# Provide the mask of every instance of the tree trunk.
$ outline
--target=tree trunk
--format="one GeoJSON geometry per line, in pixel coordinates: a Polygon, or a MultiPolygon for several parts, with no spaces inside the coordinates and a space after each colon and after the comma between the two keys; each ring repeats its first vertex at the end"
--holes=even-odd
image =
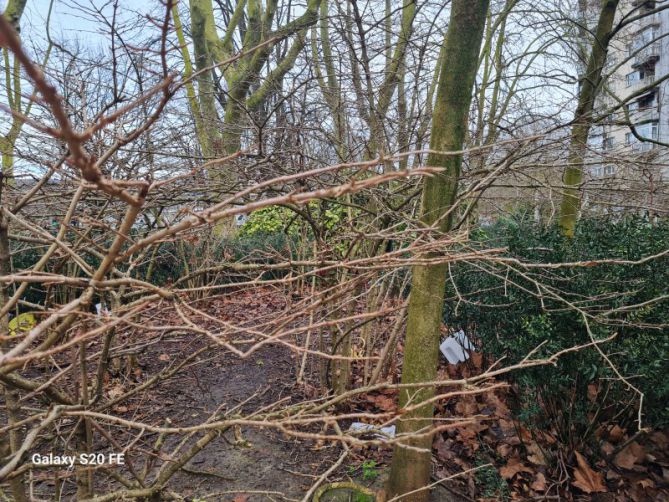
{"type": "MultiPolygon", "coordinates": [[[[8,234],[8,219],[3,215],[0,219],[0,274],[7,275],[11,273],[11,258],[8,234]]],[[[14,424],[21,420],[20,413],[21,409],[19,392],[5,384],[4,389],[5,406],[7,413],[8,424],[14,424]]],[[[0,455],[4,456],[15,453],[19,450],[22,441],[20,430],[12,429],[7,435],[7,437],[0,440],[0,455]]],[[[25,478],[22,474],[11,479],[10,485],[15,502],[23,502],[28,500],[25,489],[25,478]]],[[[0,307],[4,307],[11,294],[7,285],[3,283],[0,287],[0,307]]],[[[9,333],[9,318],[7,314],[0,318],[0,329],[3,334],[9,333]]],[[[3,351],[10,347],[10,343],[6,342],[2,344],[3,351]]],[[[0,197],[2,197],[4,190],[0,189],[0,197]]]]}
{"type": "Polygon", "coordinates": [[[602,0],[600,13],[595,36],[591,49],[586,72],[582,77],[578,98],[578,103],[572,128],[569,150],[568,163],[563,176],[564,191],[560,211],[560,226],[565,237],[573,238],[581,203],[580,188],[589,132],[593,124],[593,108],[602,85],[602,71],[606,61],[608,46],[613,34],[613,25],[619,0],[602,0]]]}
{"type": "MultiPolygon", "coordinates": [[[[478,66],[479,55],[489,0],[453,0],[450,21],[445,43],[445,57],[440,68],[440,77],[434,113],[430,146],[433,151],[458,151],[462,149],[474,82],[478,66]]],[[[435,380],[438,362],[439,328],[442,316],[446,275],[446,264],[413,267],[412,288],[409,304],[402,383],[406,384],[435,380]]],[[[441,232],[447,232],[451,226],[462,159],[461,155],[446,155],[430,154],[427,165],[443,167],[445,171],[424,181],[421,222],[441,232]]],[[[391,497],[419,490],[428,484],[430,477],[432,435],[427,433],[422,437],[410,438],[395,447],[388,488],[391,497]]],[[[432,424],[434,410],[432,404],[427,404],[407,414],[398,422],[398,434],[409,435],[428,431],[432,424]]],[[[400,394],[400,409],[427,400],[435,394],[433,386],[418,390],[403,390],[400,394]]],[[[421,502],[427,500],[429,491],[422,490],[405,497],[401,500],[421,502]]]]}
{"type": "MultiPolygon", "coordinates": [[[[13,168],[14,164],[14,154],[16,142],[23,123],[19,118],[14,117],[11,122],[9,130],[0,140],[1,169],[0,174],[0,211],[8,206],[7,202],[9,199],[6,188],[15,184],[13,168]]],[[[0,275],[8,275],[12,273],[9,233],[9,219],[3,214],[0,218],[0,275]]],[[[8,425],[19,422],[21,418],[21,407],[19,390],[9,387],[5,382],[3,386],[8,425]]],[[[27,0],[10,0],[5,9],[3,15],[10,21],[16,32],[20,33],[20,22],[27,0]]],[[[12,429],[5,438],[0,438],[0,457],[15,453],[19,450],[22,441],[20,429],[12,429]]],[[[9,483],[15,502],[23,502],[28,500],[26,491],[25,476],[21,474],[12,478],[9,483]]],[[[17,82],[14,90],[8,84],[6,90],[9,107],[16,112],[21,112],[21,90],[17,82]]],[[[6,284],[1,284],[0,289],[0,309],[4,309],[9,302],[11,295],[11,288],[6,284]]],[[[0,332],[4,335],[9,334],[9,313],[0,316],[0,332]]],[[[7,82],[11,82],[12,70],[8,65],[5,69],[7,82]]],[[[4,351],[11,346],[11,342],[5,342],[0,345],[4,351]]],[[[19,72],[18,65],[15,61],[13,71],[17,76],[19,72]]]]}

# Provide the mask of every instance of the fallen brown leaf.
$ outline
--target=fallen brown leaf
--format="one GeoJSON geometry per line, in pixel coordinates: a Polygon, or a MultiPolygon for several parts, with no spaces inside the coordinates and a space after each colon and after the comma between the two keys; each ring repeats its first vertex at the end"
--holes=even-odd
{"type": "Polygon", "coordinates": [[[124,394],[125,390],[122,384],[116,384],[115,386],[108,390],[107,394],[110,399],[114,399],[124,394]]]}
{"type": "Polygon", "coordinates": [[[513,450],[512,446],[504,443],[501,443],[503,444],[500,444],[496,447],[496,451],[500,457],[505,458],[509,456],[512,452],[513,450]]]}
{"type": "Polygon", "coordinates": [[[620,426],[616,425],[614,425],[611,429],[608,434],[608,437],[611,442],[616,443],[622,440],[624,436],[625,432],[620,426]]]}
{"type": "Polygon", "coordinates": [[[663,432],[657,431],[652,433],[650,437],[653,442],[658,446],[660,450],[664,450],[665,451],[669,449],[669,434],[663,432]]]}
{"type": "Polygon", "coordinates": [[[609,455],[610,455],[615,451],[615,447],[610,443],[606,441],[604,441],[601,446],[600,448],[602,452],[603,453],[608,456],[609,455]]]}
{"type": "Polygon", "coordinates": [[[505,417],[509,416],[510,412],[509,408],[501,398],[495,393],[491,392],[486,394],[485,398],[487,405],[492,407],[494,410],[494,414],[499,417],[505,417]]]}
{"type": "Polygon", "coordinates": [[[578,466],[574,470],[574,481],[572,481],[572,485],[586,493],[603,492],[607,492],[608,490],[604,482],[602,474],[593,470],[589,465],[585,458],[578,452],[575,452],[578,466]]]}
{"type": "Polygon", "coordinates": [[[471,396],[465,396],[463,400],[458,401],[455,407],[455,411],[460,415],[465,417],[469,417],[473,415],[478,414],[479,410],[479,406],[471,396]]]}
{"type": "Polygon", "coordinates": [[[536,491],[543,492],[546,490],[546,481],[545,477],[543,473],[539,472],[535,477],[535,479],[531,485],[531,488],[536,491]]]}
{"type": "Polygon", "coordinates": [[[645,457],[645,451],[643,447],[636,442],[632,442],[621,451],[614,457],[614,464],[621,468],[631,470],[635,464],[642,463],[645,457]]]}
{"type": "Polygon", "coordinates": [[[434,447],[437,453],[437,458],[443,462],[444,461],[452,459],[455,455],[453,451],[453,440],[451,439],[445,440],[440,436],[434,443],[434,447]]]}
{"type": "Polygon", "coordinates": [[[533,440],[532,435],[529,430],[525,427],[521,425],[519,428],[520,434],[520,436],[523,442],[529,442],[533,440]]]}
{"type": "Polygon", "coordinates": [[[620,479],[621,475],[616,472],[616,471],[612,469],[608,469],[606,473],[606,479],[610,481],[615,481],[620,479]]]}
{"type": "Polygon", "coordinates": [[[505,436],[515,436],[516,434],[516,428],[514,424],[511,420],[500,419],[499,421],[499,425],[501,429],[505,436]]]}
{"type": "Polygon", "coordinates": [[[472,352],[470,355],[470,359],[471,363],[474,367],[477,370],[481,370],[483,365],[483,354],[478,352],[472,352]]]}
{"type": "Polygon", "coordinates": [[[526,449],[528,454],[527,459],[532,463],[536,465],[546,465],[546,461],[545,456],[542,450],[537,443],[531,442],[526,445],[526,449]]]}
{"type": "Polygon", "coordinates": [[[653,488],[656,486],[655,485],[654,481],[648,478],[645,478],[638,481],[637,480],[637,484],[644,488],[653,488]]]}
{"type": "Polygon", "coordinates": [[[511,458],[508,462],[504,467],[500,468],[500,474],[503,478],[508,480],[511,479],[519,473],[522,472],[533,473],[532,469],[523,464],[519,458],[511,458]]]}
{"type": "Polygon", "coordinates": [[[397,407],[396,400],[393,398],[383,395],[376,395],[374,396],[369,396],[369,400],[374,403],[376,407],[383,411],[395,411],[397,407]]]}

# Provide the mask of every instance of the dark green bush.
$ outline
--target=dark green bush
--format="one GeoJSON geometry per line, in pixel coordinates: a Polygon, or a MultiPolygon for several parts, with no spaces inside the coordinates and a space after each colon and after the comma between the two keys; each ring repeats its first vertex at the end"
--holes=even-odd
{"type": "MultiPolygon", "coordinates": [[[[608,263],[556,268],[544,266],[529,268],[479,262],[459,263],[453,267],[445,313],[445,323],[454,328],[462,327],[478,340],[484,352],[494,358],[505,357],[504,365],[517,362],[541,344],[536,356],[549,355],[562,349],[590,342],[583,313],[595,338],[602,339],[617,333],[616,339],[601,346],[620,372],[644,393],[644,425],[661,426],[669,424],[669,381],[666,377],[669,369],[669,256],[665,255],[639,264],[608,263]]],[[[515,410],[519,417],[536,426],[553,428],[565,443],[572,445],[588,437],[600,422],[615,421],[632,427],[637,414],[639,400],[616,376],[597,351],[590,348],[561,358],[557,367],[544,366],[515,373],[512,377],[519,392],[515,410]]],[[[509,219],[475,232],[472,245],[481,248],[500,246],[509,248],[505,255],[526,263],[541,264],[590,261],[604,259],[638,261],[669,249],[669,222],[663,221],[653,225],[643,218],[630,217],[617,221],[598,219],[582,219],[572,242],[563,239],[557,227],[543,227],[522,219],[509,219]]]]}
{"type": "MultiPolygon", "coordinates": [[[[297,258],[298,236],[277,232],[256,231],[250,234],[242,233],[226,239],[208,239],[161,243],[157,251],[146,256],[144,261],[131,272],[133,277],[149,281],[160,286],[176,282],[190,272],[202,267],[212,267],[225,262],[269,263],[297,258]]],[[[23,248],[18,245],[12,256],[12,269],[18,273],[31,269],[42,256],[42,250],[37,248],[23,248]]],[[[44,304],[47,296],[47,290],[41,283],[31,283],[21,299],[36,304],[44,304]]],[[[247,275],[228,271],[217,279],[228,282],[246,280],[247,275]]],[[[62,273],[63,260],[53,259],[46,265],[45,272],[62,273]]],[[[95,270],[99,265],[99,261],[93,254],[86,254],[83,259],[95,270]]],[[[286,274],[284,270],[266,272],[263,278],[276,278],[286,274]]],[[[94,303],[102,300],[99,296],[95,296],[94,303]]],[[[63,290],[68,290],[66,286],[57,286],[63,290]]]]}

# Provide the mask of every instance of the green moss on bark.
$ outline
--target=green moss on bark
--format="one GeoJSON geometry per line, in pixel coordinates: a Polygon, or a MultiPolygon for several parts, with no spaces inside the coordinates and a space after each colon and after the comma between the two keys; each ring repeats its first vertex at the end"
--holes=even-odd
{"type": "MultiPolygon", "coordinates": [[[[470,107],[489,0],[453,0],[450,22],[445,44],[445,53],[440,72],[430,146],[434,152],[456,152],[462,150],[466,129],[466,120],[470,107]]],[[[442,316],[445,284],[446,264],[413,267],[411,298],[409,302],[402,383],[428,382],[435,379],[438,362],[439,328],[442,316]]],[[[429,433],[434,413],[433,404],[426,404],[403,416],[398,425],[398,433],[416,436],[403,443],[413,448],[407,448],[400,444],[395,448],[388,487],[389,495],[395,496],[418,490],[428,484],[430,478],[432,437],[429,433]],[[421,437],[420,432],[428,433],[421,437]]],[[[421,222],[439,232],[447,232],[451,229],[462,160],[462,154],[434,153],[428,157],[428,165],[445,169],[439,175],[425,179],[421,210],[421,222]]],[[[418,404],[434,396],[434,387],[427,387],[417,391],[405,390],[400,393],[400,407],[418,404]]],[[[422,490],[402,499],[420,502],[427,500],[428,490],[422,490]]]]}

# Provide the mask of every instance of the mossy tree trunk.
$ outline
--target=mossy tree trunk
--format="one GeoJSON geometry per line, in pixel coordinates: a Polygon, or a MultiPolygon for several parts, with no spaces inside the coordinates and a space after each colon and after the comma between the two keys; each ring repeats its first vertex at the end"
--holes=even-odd
{"type": "MultiPolygon", "coordinates": [[[[297,18],[280,26],[274,26],[278,0],[236,0],[224,33],[220,36],[217,29],[212,0],[190,0],[191,29],[193,42],[197,87],[197,102],[190,98],[192,112],[201,125],[198,136],[204,156],[217,158],[233,154],[240,149],[246,113],[258,108],[276,89],[277,85],[293,66],[306,41],[307,29],[317,21],[320,0],[308,0],[304,13],[297,18]],[[262,75],[274,47],[283,40],[296,34],[291,46],[284,56],[267,75],[262,75]],[[220,72],[226,84],[226,92],[221,91],[214,83],[216,72],[220,72]],[[234,40],[239,40],[241,51],[235,51],[234,40]],[[236,53],[240,55],[234,62],[222,63],[232,58],[236,53]]],[[[219,182],[232,188],[237,181],[234,171],[219,168],[214,171],[219,182]]]]}
{"type": "MultiPolygon", "coordinates": [[[[8,207],[8,196],[6,188],[14,185],[14,153],[17,140],[24,122],[14,115],[6,135],[0,136],[0,152],[1,160],[0,183],[0,210],[8,207]]],[[[29,113],[29,110],[22,110],[20,67],[16,60],[10,65],[10,54],[7,48],[2,49],[5,66],[5,72],[6,92],[9,108],[18,113],[29,113]]],[[[0,218],[0,275],[8,275],[12,273],[9,231],[9,219],[3,212],[0,218]]],[[[10,424],[21,421],[21,412],[20,395],[17,389],[4,384],[3,389],[7,419],[10,424]]],[[[27,0],[10,0],[7,5],[3,14],[12,24],[16,31],[20,33],[20,22],[27,0]]],[[[6,436],[0,439],[0,455],[14,454],[20,448],[22,440],[20,430],[12,429],[6,436]]],[[[9,483],[13,499],[17,502],[27,501],[25,476],[21,474],[11,479],[9,483]]],[[[5,307],[11,295],[11,291],[9,285],[3,283],[0,287],[0,308],[5,307]]],[[[5,336],[9,333],[9,313],[0,317],[0,333],[5,336]]]]}
{"type": "Polygon", "coordinates": [[[564,191],[560,209],[560,224],[563,235],[568,238],[573,238],[581,204],[581,192],[580,187],[583,176],[584,160],[587,150],[588,135],[593,124],[593,111],[596,100],[602,86],[602,73],[606,60],[608,47],[614,33],[613,25],[619,0],[602,0],[598,22],[588,61],[586,72],[581,78],[578,96],[578,103],[572,127],[569,149],[568,164],[564,171],[563,178],[564,191]]]}
{"type": "MultiPolygon", "coordinates": [[[[450,21],[445,41],[445,52],[441,67],[433,120],[430,146],[431,150],[441,152],[458,151],[462,149],[466,131],[466,121],[470,107],[489,0],[454,0],[451,6],[450,21]]],[[[402,384],[431,381],[435,380],[438,363],[439,327],[442,319],[446,274],[446,264],[413,267],[411,296],[409,301],[402,384]]],[[[424,181],[421,214],[422,223],[440,233],[448,232],[451,228],[463,155],[430,154],[427,165],[444,168],[443,172],[424,181]]],[[[420,489],[428,484],[430,477],[432,435],[426,434],[421,437],[410,437],[395,448],[388,487],[389,496],[393,497],[420,489]]],[[[410,436],[420,432],[428,432],[432,424],[434,409],[432,404],[427,404],[403,416],[398,425],[398,433],[410,436]]],[[[401,390],[399,400],[400,409],[431,399],[434,394],[433,386],[417,390],[401,390]]],[[[429,491],[422,490],[405,497],[404,500],[420,502],[428,499],[429,491]]]]}
{"type": "MultiPolygon", "coordinates": [[[[2,160],[0,183],[0,208],[9,206],[5,203],[8,199],[6,188],[15,184],[14,175],[14,153],[18,137],[24,123],[17,115],[12,119],[9,129],[5,135],[0,138],[0,153],[2,160]]],[[[18,113],[29,113],[30,109],[22,110],[20,67],[16,59],[10,64],[10,52],[5,48],[2,53],[5,64],[5,81],[7,85],[6,91],[9,108],[18,113]]],[[[8,275],[12,273],[9,233],[9,219],[3,214],[0,218],[0,275],[8,275]]],[[[8,421],[12,423],[20,421],[21,415],[20,395],[17,389],[4,385],[4,395],[8,421]]],[[[20,22],[27,0],[10,0],[3,14],[12,24],[16,31],[20,33],[20,22]]],[[[11,490],[15,501],[20,502],[28,500],[25,488],[25,480],[23,474],[10,479],[11,490]]],[[[14,453],[19,449],[22,440],[19,430],[13,429],[7,436],[8,453],[14,453]]],[[[0,308],[7,304],[11,295],[9,285],[3,284],[0,288],[0,308]]],[[[0,332],[6,335],[9,331],[9,318],[7,313],[0,318],[0,332]]],[[[6,448],[0,442],[1,450],[6,448]]]]}

